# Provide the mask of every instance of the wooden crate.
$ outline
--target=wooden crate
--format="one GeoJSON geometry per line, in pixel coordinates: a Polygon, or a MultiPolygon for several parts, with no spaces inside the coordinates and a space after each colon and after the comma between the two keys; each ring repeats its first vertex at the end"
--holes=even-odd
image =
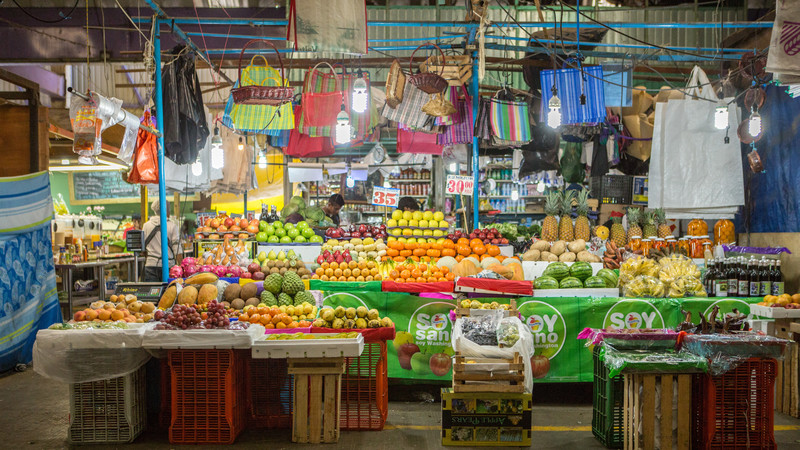
{"type": "MultiPolygon", "coordinates": [[[[464,308],[460,306],[460,302],[458,302],[455,312],[457,318],[464,317],[469,317],[471,313],[471,308],[464,308]]],[[[508,317],[518,317],[519,313],[515,299],[511,299],[509,303],[510,307],[508,311],[508,317]]],[[[480,301],[480,298],[475,300],[480,301]]],[[[484,301],[480,303],[485,303],[484,301]]]]}
{"type": "Polygon", "coordinates": [[[679,450],[691,448],[692,429],[691,420],[692,394],[692,374],[625,374],[624,379],[624,402],[623,406],[624,424],[624,449],[642,449],[651,450],[655,448],[657,443],[663,449],[672,449],[674,443],[679,450]],[[677,411],[673,411],[672,404],[677,389],[677,411]],[[677,430],[673,433],[677,421],[677,430]],[[656,439],[656,430],[660,432],[656,439]],[[660,387],[660,393],[656,390],[660,387]]]}
{"type": "Polygon", "coordinates": [[[453,375],[453,391],[457,393],[480,392],[523,393],[525,388],[524,364],[521,356],[515,352],[513,358],[480,358],[466,357],[457,352],[454,358],[453,375]],[[470,364],[490,364],[496,367],[491,372],[466,370],[470,364]]]}
{"type": "Polygon", "coordinates": [[[293,427],[292,438],[293,442],[304,443],[333,443],[338,442],[340,431],[339,425],[341,380],[345,365],[344,358],[289,358],[288,363],[288,374],[294,375],[293,427]]]}
{"type": "MultiPolygon", "coordinates": [[[[777,360],[776,392],[775,409],[780,412],[795,417],[800,417],[800,343],[795,341],[787,345],[782,362],[777,360]]],[[[792,324],[797,328],[797,332],[793,332],[796,340],[800,337],[800,323],[792,324]]]]}
{"type": "Polygon", "coordinates": [[[467,55],[445,55],[443,65],[441,55],[433,55],[420,64],[420,72],[429,72],[439,74],[448,81],[449,86],[461,86],[468,82],[472,75],[472,64],[471,57],[467,55]]]}
{"type": "Polygon", "coordinates": [[[532,421],[532,397],[530,393],[455,393],[451,388],[443,388],[441,392],[442,404],[442,445],[453,446],[522,446],[529,447],[531,443],[532,421]]]}

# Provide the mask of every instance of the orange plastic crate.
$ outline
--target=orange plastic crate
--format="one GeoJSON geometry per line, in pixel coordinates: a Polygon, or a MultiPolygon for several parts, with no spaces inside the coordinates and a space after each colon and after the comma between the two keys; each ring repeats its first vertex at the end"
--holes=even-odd
{"type": "Polygon", "coordinates": [[[703,374],[695,377],[693,391],[694,427],[693,448],[700,449],[777,449],[774,437],[774,386],[778,363],[773,359],[751,358],[725,374],[718,376],[703,374]]]}
{"type": "Polygon", "coordinates": [[[256,359],[248,358],[249,363],[248,376],[248,382],[250,421],[253,427],[276,429],[292,429],[293,381],[292,376],[288,374],[288,364],[286,359],[256,359]]]}
{"type": "Polygon", "coordinates": [[[382,430],[388,414],[388,372],[387,349],[386,340],[374,343],[365,343],[364,350],[360,356],[355,358],[345,358],[345,372],[342,377],[341,390],[340,429],[345,430],[382,430]]]}
{"type": "Polygon", "coordinates": [[[246,375],[248,351],[234,350],[170,350],[168,358],[171,374],[171,424],[169,428],[169,441],[175,444],[232,444],[246,425],[247,410],[246,375]]]}

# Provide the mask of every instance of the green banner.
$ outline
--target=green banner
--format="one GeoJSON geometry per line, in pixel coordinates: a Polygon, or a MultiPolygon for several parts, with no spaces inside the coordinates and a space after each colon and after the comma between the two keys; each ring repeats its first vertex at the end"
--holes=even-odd
{"type": "MultiPolygon", "coordinates": [[[[735,298],[643,299],[621,298],[543,298],[523,297],[516,300],[523,322],[529,326],[534,336],[534,355],[532,359],[532,370],[537,382],[591,382],[593,378],[591,349],[576,337],[584,328],[625,329],[676,327],[684,320],[680,309],[691,311],[695,324],[699,313],[708,316],[715,304],[720,306],[719,319],[734,309],[749,315],[751,304],[759,302],[762,298],[735,298]]],[[[451,340],[453,324],[448,313],[456,307],[455,300],[426,298],[404,293],[372,292],[338,292],[324,291],[323,304],[329,306],[364,306],[377,309],[382,317],[388,316],[395,322],[397,338],[387,346],[389,378],[447,381],[452,379],[451,354],[451,340]]],[[[482,302],[508,303],[508,299],[480,298],[482,302]]]]}

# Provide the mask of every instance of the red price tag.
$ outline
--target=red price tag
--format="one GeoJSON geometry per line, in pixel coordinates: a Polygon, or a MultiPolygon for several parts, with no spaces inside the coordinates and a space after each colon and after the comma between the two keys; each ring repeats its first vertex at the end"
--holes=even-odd
{"type": "Polygon", "coordinates": [[[396,208],[399,200],[399,189],[393,188],[389,188],[378,186],[373,187],[372,204],[375,205],[396,208]]]}
{"type": "Polygon", "coordinates": [[[451,195],[465,195],[469,196],[473,195],[474,183],[474,179],[468,176],[448,175],[446,182],[446,194],[451,195]]]}

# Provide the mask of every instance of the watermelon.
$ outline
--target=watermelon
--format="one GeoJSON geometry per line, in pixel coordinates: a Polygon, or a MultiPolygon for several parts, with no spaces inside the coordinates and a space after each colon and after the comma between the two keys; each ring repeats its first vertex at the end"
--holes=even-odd
{"type": "Polygon", "coordinates": [[[587,288],[607,288],[607,280],[599,276],[591,276],[585,280],[584,285],[587,288]]]}
{"type": "Polygon", "coordinates": [[[606,287],[611,288],[617,287],[618,283],[618,277],[614,271],[610,269],[604,268],[597,272],[596,276],[603,278],[606,282],[606,287]]]}
{"type": "Polygon", "coordinates": [[[572,264],[569,270],[569,275],[583,281],[592,276],[593,271],[591,265],[586,262],[580,262],[580,261],[572,264]]]}
{"type": "Polygon", "coordinates": [[[569,276],[569,267],[565,263],[561,262],[553,262],[548,265],[543,272],[543,276],[548,276],[554,278],[559,281],[569,276]]]}
{"type": "Polygon", "coordinates": [[[559,289],[559,282],[555,278],[548,276],[543,276],[535,279],[534,285],[536,289],[559,289]]]}
{"type": "Polygon", "coordinates": [[[567,277],[560,281],[559,287],[562,289],[578,289],[584,287],[582,282],[578,278],[572,277],[567,277]]]}

